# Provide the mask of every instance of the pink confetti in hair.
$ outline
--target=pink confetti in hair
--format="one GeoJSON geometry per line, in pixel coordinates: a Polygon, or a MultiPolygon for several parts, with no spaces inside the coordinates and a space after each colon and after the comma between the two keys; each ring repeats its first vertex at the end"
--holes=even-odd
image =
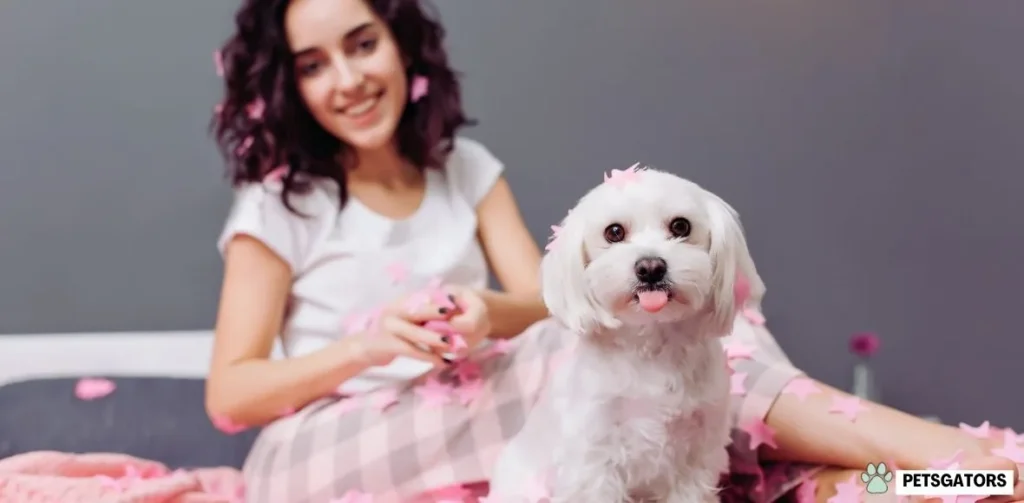
{"type": "Polygon", "coordinates": [[[222,53],[219,49],[213,52],[213,59],[215,67],[216,75],[220,77],[224,77],[225,71],[223,61],[222,53]]]}
{"type": "Polygon", "coordinates": [[[246,109],[248,117],[253,120],[261,120],[265,112],[266,105],[262,98],[257,97],[253,102],[247,105],[246,109]]]}
{"type": "Polygon", "coordinates": [[[219,103],[214,106],[213,110],[214,114],[219,115],[223,114],[224,105],[221,103],[219,103]]]}
{"type": "Polygon", "coordinates": [[[416,75],[413,79],[410,88],[410,100],[414,103],[419,101],[429,93],[429,80],[424,75],[416,75]]]}
{"type": "Polygon", "coordinates": [[[252,146],[254,142],[254,137],[250,136],[245,137],[236,149],[236,154],[240,156],[245,155],[252,146]]]}
{"type": "Polygon", "coordinates": [[[269,172],[265,175],[264,180],[269,181],[275,181],[280,182],[287,176],[289,169],[289,165],[280,165],[269,172]]]}

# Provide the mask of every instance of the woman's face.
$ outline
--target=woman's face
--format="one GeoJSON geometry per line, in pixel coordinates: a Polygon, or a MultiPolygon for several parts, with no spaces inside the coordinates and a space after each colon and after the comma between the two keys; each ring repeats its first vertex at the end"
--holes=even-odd
{"type": "Polygon", "coordinates": [[[357,151],[370,151],[393,145],[393,136],[406,104],[408,84],[402,57],[391,31],[363,0],[293,0],[286,11],[284,23],[289,45],[294,57],[298,91],[312,115],[323,128],[357,151]]]}

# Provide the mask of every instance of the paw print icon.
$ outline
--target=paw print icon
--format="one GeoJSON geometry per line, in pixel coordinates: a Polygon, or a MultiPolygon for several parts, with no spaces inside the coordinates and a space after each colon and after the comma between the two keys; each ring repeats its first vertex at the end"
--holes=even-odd
{"type": "Polygon", "coordinates": [[[866,471],[861,474],[861,479],[866,485],[866,492],[870,494],[883,494],[887,492],[889,484],[893,478],[893,473],[889,471],[884,462],[876,464],[867,464],[866,471]]]}

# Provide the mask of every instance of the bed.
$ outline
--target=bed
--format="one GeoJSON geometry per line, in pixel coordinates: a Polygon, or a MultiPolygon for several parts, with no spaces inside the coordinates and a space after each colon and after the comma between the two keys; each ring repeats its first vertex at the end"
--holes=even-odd
{"type": "Polygon", "coordinates": [[[67,452],[119,452],[162,462],[172,467],[241,466],[257,432],[252,430],[235,435],[226,435],[214,429],[206,416],[204,408],[204,381],[212,346],[212,331],[178,331],[11,335],[0,336],[0,458],[36,450],[55,450],[67,452]],[[108,396],[91,401],[83,401],[74,396],[75,385],[81,377],[106,377],[117,383],[117,389],[108,396]]]}

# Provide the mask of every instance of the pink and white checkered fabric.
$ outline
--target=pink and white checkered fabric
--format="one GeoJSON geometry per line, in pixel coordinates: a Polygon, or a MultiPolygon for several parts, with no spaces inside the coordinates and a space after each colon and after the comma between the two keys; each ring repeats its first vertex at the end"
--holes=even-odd
{"type": "MultiPolygon", "coordinates": [[[[476,484],[487,481],[501,448],[524,424],[526,416],[542,392],[549,377],[573,341],[558,324],[543,319],[515,339],[510,352],[479,358],[485,389],[471,404],[430,405],[413,391],[414,382],[399,389],[398,402],[382,412],[373,407],[352,407],[351,398],[335,397],[319,400],[296,414],[269,425],[261,433],[244,467],[249,503],[328,503],[352,490],[372,494],[374,503],[403,503],[424,501],[424,493],[451,486],[476,484]]],[[[746,383],[749,394],[734,397],[734,419],[763,416],[787,382],[800,373],[792,368],[768,331],[739,317],[733,337],[759,346],[754,358],[735,363],[734,367],[748,374],[746,383]]],[[[774,501],[814,473],[810,467],[788,464],[762,464],[747,446],[746,433],[734,428],[734,445],[730,450],[733,472],[724,478],[723,501],[774,501]]]]}

